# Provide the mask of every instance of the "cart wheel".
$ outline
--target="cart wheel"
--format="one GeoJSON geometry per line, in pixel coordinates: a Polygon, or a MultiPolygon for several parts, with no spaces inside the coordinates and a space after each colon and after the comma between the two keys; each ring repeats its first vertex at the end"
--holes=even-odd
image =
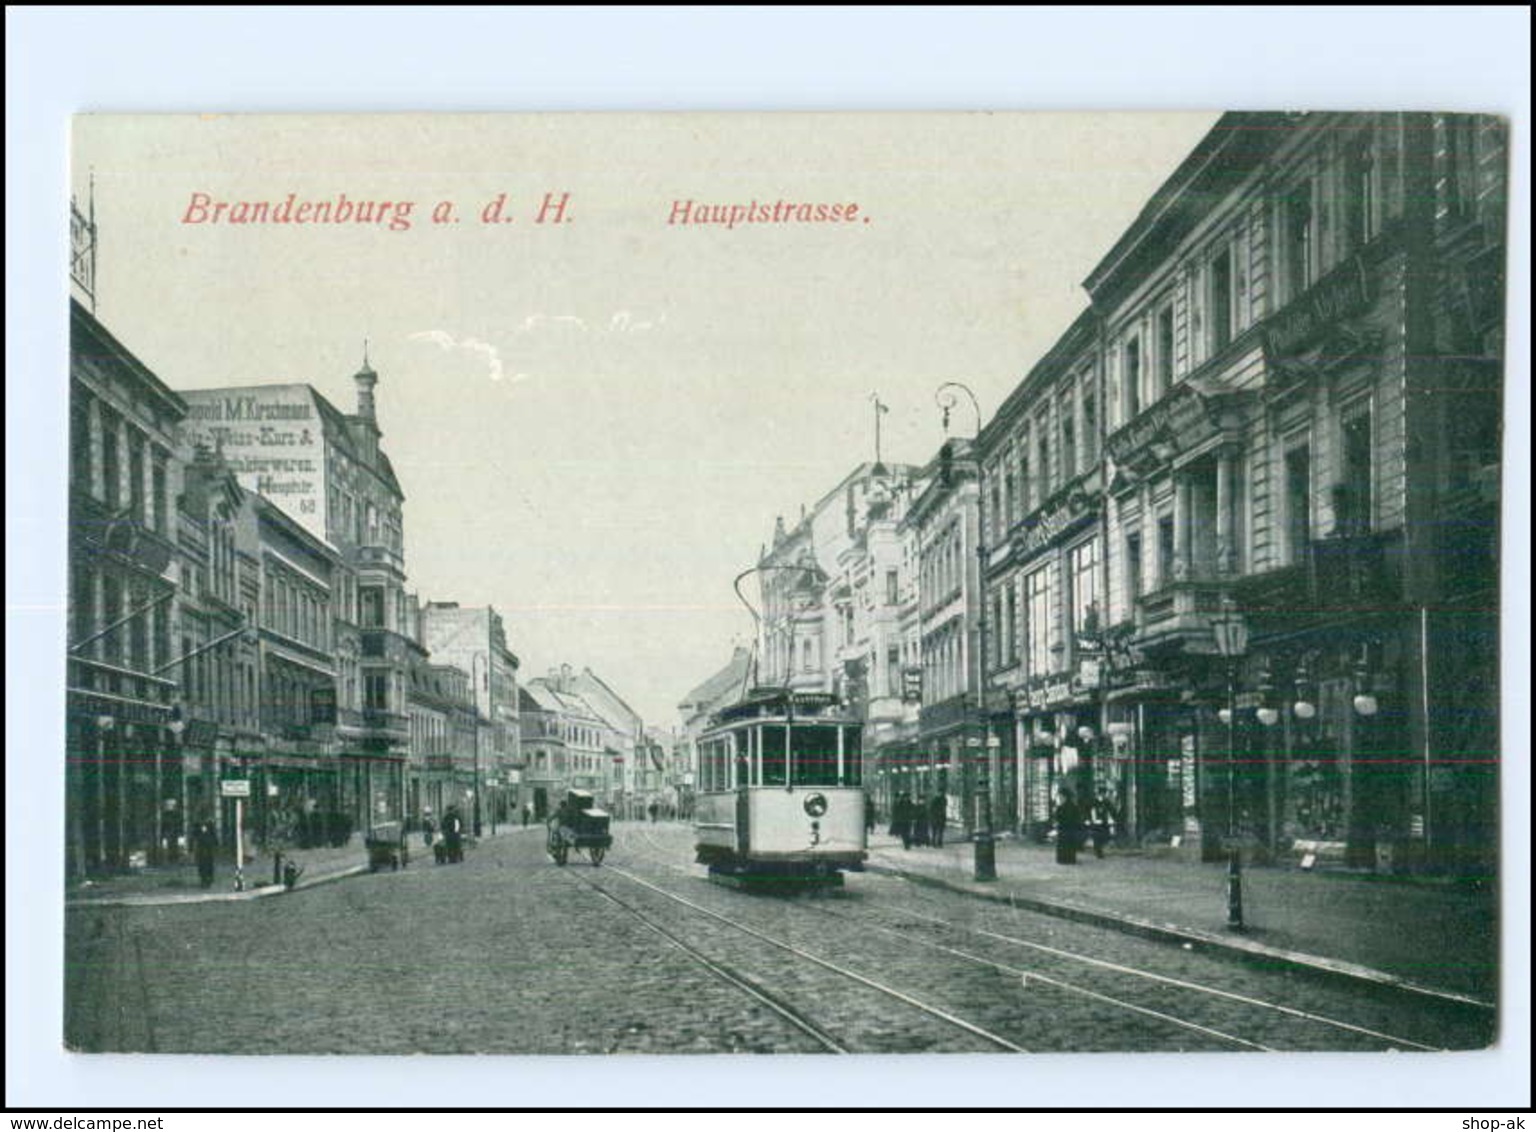
{"type": "Polygon", "coordinates": [[[594,846],[589,849],[590,860],[594,867],[600,866],[605,855],[605,847],[599,846],[594,846]]]}

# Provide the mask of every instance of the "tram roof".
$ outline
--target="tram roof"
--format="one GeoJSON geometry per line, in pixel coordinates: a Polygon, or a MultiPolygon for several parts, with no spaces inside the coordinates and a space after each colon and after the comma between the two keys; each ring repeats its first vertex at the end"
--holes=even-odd
{"type": "Polygon", "coordinates": [[[742,700],[719,709],[714,715],[712,721],[716,726],[760,718],[786,718],[793,712],[808,722],[817,720],[844,719],[856,723],[835,694],[822,692],[797,692],[779,688],[755,688],[742,700]]]}

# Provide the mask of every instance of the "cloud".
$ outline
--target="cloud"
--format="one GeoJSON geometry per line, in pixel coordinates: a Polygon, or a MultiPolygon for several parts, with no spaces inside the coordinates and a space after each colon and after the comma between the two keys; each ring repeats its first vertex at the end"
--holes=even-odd
{"type": "Polygon", "coordinates": [[[408,336],[408,340],[434,343],[445,351],[458,350],[481,356],[487,365],[489,378],[493,383],[507,380],[513,383],[527,380],[529,375],[523,372],[516,372],[508,376],[497,348],[489,343],[475,338],[456,339],[450,334],[441,330],[414,332],[408,336]]]}
{"type": "Polygon", "coordinates": [[[657,328],[665,323],[665,313],[653,321],[639,318],[635,316],[628,310],[620,310],[614,314],[610,320],[608,329],[610,333],[643,332],[657,328]]]}
{"type": "Polygon", "coordinates": [[[585,321],[576,315],[548,315],[540,313],[536,313],[526,316],[521,326],[515,328],[514,333],[529,333],[546,326],[567,327],[582,331],[588,329],[585,321]]]}

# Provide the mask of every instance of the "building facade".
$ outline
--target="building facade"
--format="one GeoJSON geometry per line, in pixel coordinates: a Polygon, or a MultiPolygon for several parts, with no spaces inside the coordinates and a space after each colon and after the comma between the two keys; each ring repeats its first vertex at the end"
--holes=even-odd
{"type": "Polygon", "coordinates": [[[989,716],[1010,707],[1018,826],[1025,834],[1048,834],[1054,801],[1064,792],[1109,797],[1134,839],[1204,854],[1237,845],[1260,857],[1296,851],[1368,867],[1485,867],[1494,845],[1497,750],[1497,544],[1505,149],[1504,123],[1472,116],[1412,114],[1227,114],[1158,192],[1085,282],[1091,305],[1021,383],[980,437],[980,521],[986,552],[984,617],[989,716]]]}
{"type": "Polygon", "coordinates": [[[470,673],[473,701],[483,720],[477,756],[478,780],[470,808],[477,836],[487,821],[504,822],[526,802],[518,786],[523,767],[519,713],[518,672],[520,661],[509,646],[503,618],[492,606],[462,607],[457,602],[429,602],[420,607],[420,639],[435,663],[452,665],[470,673]]]}
{"type": "Polygon", "coordinates": [[[74,877],[92,870],[118,869],[164,854],[180,835],[182,783],[179,737],[185,722],[177,712],[179,647],[172,630],[182,619],[176,500],[182,488],[177,429],[188,405],[112,335],[84,305],[70,299],[69,633],[66,690],[66,766],[69,866],[74,877]]]}

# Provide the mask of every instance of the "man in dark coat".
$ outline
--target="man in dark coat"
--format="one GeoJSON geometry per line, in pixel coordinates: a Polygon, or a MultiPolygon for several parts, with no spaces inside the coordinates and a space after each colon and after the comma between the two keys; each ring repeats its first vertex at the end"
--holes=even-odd
{"type": "Polygon", "coordinates": [[[1081,836],[1082,816],[1074,795],[1066,791],[1061,797],[1055,813],[1057,832],[1055,852],[1057,864],[1077,864],[1077,851],[1081,836]]]}
{"type": "Polygon", "coordinates": [[[212,822],[205,819],[198,824],[193,836],[193,846],[201,888],[210,888],[214,882],[215,858],[218,846],[218,836],[212,822]]]}
{"type": "Polygon", "coordinates": [[[912,804],[909,794],[902,792],[896,796],[893,804],[891,833],[901,839],[904,849],[910,849],[913,835],[912,822],[912,804]]]}
{"type": "Polygon", "coordinates": [[[453,864],[463,861],[462,839],[463,835],[463,823],[456,806],[450,806],[443,818],[442,830],[447,860],[453,864]]]}
{"type": "Polygon", "coordinates": [[[943,847],[945,830],[947,822],[947,801],[944,794],[940,793],[935,795],[929,804],[929,827],[932,844],[937,847],[943,847]]]}

